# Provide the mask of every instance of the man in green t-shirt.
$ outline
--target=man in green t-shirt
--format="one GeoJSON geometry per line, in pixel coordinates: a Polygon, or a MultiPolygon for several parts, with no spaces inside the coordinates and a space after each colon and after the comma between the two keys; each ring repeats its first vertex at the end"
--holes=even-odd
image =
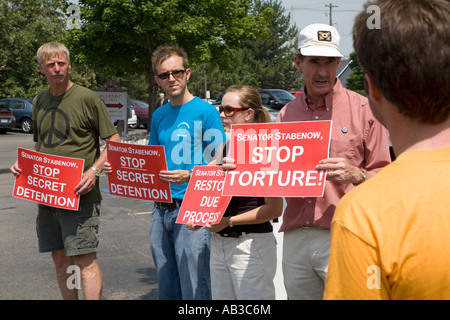
{"type": "MultiPolygon", "coordinates": [[[[52,252],[52,257],[55,265],[58,283],[64,299],[78,299],[78,293],[76,288],[69,287],[67,281],[72,274],[70,266],[76,266],[80,269],[84,299],[100,299],[102,290],[102,276],[97,262],[98,232],[101,197],[98,178],[106,160],[106,149],[100,154],[99,139],[109,139],[113,141],[121,141],[103,102],[94,92],[71,82],[68,75],[71,68],[69,51],[62,44],[51,42],[41,46],[37,53],[40,72],[45,75],[50,87],[36,96],[33,103],[33,139],[35,143],[34,149],[42,153],[84,159],[84,172],[81,180],[74,191],[80,195],[80,206],[77,212],[42,205],[38,205],[37,229],[40,252],[52,252]]],[[[21,173],[20,167],[17,162],[11,167],[11,171],[16,177],[21,173]]]]}

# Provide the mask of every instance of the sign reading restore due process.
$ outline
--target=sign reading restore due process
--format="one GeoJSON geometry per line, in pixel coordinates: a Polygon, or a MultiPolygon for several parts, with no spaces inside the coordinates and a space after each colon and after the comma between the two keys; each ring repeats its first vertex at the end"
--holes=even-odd
{"type": "Polygon", "coordinates": [[[231,196],[223,196],[222,192],[224,184],[224,174],[220,166],[195,166],[183,201],[177,217],[176,223],[180,223],[185,224],[192,220],[194,225],[199,225],[204,226],[207,222],[211,225],[219,223],[231,199],[231,196]]]}

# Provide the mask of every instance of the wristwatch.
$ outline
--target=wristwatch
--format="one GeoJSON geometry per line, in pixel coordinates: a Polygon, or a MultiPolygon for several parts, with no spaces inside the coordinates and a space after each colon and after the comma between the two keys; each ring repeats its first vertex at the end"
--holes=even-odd
{"type": "Polygon", "coordinates": [[[361,173],[362,181],[360,182],[364,182],[366,179],[366,174],[364,170],[362,169],[361,168],[361,173]]]}
{"type": "Polygon", "coordinates": [[[231,220],[231,216],[229,219],[229,227],[232,228],[233,226],[233,224],[231,220]]]}
{"type": "Polygon", "coordinates": [[[102,173],[93,166],[90,168],[93,172],[94,171],[96,177],[99,177],[101,174],[102,173]]]}

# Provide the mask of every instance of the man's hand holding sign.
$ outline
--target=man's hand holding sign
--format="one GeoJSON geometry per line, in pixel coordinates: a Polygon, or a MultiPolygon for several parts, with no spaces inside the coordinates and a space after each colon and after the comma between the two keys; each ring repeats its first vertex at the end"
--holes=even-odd
{"type": "MultiPolygon", "coordinates": [[[[338,182],[342,184],[347,184],[352,183],[355,185],[362,183],[366,178],[366,171],[350,164],[346,160],[342,158],[330,158],[321,160],[316,167],[317,170],[322,170],[327,171],[327,180],[338,182]]],[[[374,175],[374,173],[371,174],[374,175]]]]}

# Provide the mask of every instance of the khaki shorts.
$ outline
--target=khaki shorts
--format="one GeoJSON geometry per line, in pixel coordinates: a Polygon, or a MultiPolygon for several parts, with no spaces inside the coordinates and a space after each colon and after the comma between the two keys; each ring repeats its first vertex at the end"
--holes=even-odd
{"type": "Polygon", "coordinates": [[[224,237],[213,231],[211,241],[210,265],[212,300],[275,300],[275,290],[274,279],[276,271],[277,261],[277,245],[273,232],[261,233],[250,233],[242,235],[237,238],[231,237],[224,237]]]}
{"type": "Polygon", "coordinates": [[[38,215],[36,221],[36,227],[40,252],[47,252],[64,249],[67,256],[72,256],[97,252],[99,240],[98,234],[100,221],[99,217],[100,213],[100,202],[91,202],[89,203],[81,203],[78,211],[67,210],[40,205],[38,205],[38,215]]]}

